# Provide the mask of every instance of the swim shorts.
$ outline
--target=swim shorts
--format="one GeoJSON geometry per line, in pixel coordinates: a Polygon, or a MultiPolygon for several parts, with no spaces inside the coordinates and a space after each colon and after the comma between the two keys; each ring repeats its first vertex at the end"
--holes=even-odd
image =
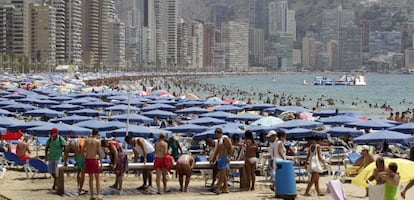
{"type": "Polygon", "coordinates": [[[75,156],[75,166],[79,169],[84,169],[85,167],[85,158],[83,156],[79,155],[77,156],[75,156]]]}
{"type": "Polygon", "coordinates": [[[97,159],[85,159],[85,173],[91,174],[95,174],[100,173],[100,171],[99,160],[97,159]]]}
{"type": "Polygon", "coordinates": [[[221,156],[223,157],[219,157],[217,161],[217,168],[220,169],[229,168],[229,164],[228,161],[227,156],[221,156]]]}
{"type": "Polygon", "coordinates": [[[171,169],[173,165],[174,159],[172,156],[166,156],[164,157],[156,157],[154,163],[154,168],[157,169],[165,169],[169,170],[171,169]]]}

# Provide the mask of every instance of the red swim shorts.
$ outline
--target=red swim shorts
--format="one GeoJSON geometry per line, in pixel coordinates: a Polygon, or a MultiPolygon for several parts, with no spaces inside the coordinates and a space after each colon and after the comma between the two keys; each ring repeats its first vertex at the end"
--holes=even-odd
{"type": "Polygon", "coordinates": [[[27,162],[28,159],[29,161],[30,157],[29,155],[24,155],[18,158],[21,158],[19,159],[25,162],[27,162]]]}
{"type": "Polygon", "coordinates": [[[154,163],[154,168],[157,169],[164,169],[169,170],[171,169],[173,165],[174,159],[172,156],[167,156],[165,157],[156,157],[154,163]]]}
{"type": "Polygon", "coordinates": [[[97,159],[85,159],[85,173],[91,174],[95,174],[100,173],[100,171],[99,160],[97,159]]]}

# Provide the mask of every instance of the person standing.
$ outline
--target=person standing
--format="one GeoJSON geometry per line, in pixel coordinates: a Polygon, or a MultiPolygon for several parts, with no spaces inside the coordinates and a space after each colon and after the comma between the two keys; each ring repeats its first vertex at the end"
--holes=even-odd
{"type": "Polygon", "coordinates": [[[178,158],[176,166],[176,173],[177,173],[179,177],[180,191],[183,192],[187,192],[188,190],[188,186],[191,178],[192,172],[193,167],[194,169],[195,164],[195,160],[192,156],[185,154],[183,155],[182,155],[178,158]],[[183,184],[184,180],[184,176],[186,177],[185,184],[185,185],[183,184]]]}
{"type": "Polygon", "coordinates": [[[248,190],[255,190],[255,178],[256,180],[255,172],[257,160],[256,154],[257,156],[258,147],[254,140],[252,132],[248,130],[248,131],[245,132],[245,142],[246,150],[244,160],[245,158],[245,167],[247,176],[248,184],[248,190]]]}
{"type": "Polygon", "coordinates": [[[168,141],[168,149],[172,150],[171,151],[171,154],[173,157],[176,162],[177,160],[182,152],[183,152],[181,147],[179,143],[174,137],[170,137],[168,141]]]}
{"type": "Polygon", "coordinates": [[[276,157],[275,155],[276,163],[279,160],[286,160],[286,149],[284,145],[285,145],[286,139],[286,132],[282,131],[278,131],[277,134],[278,141],[277,139],[276,144],[277,148],[276,157]]]}
{"type": "Polygon", "coordinates": [[[320,192],[319,184],[319,180],[320,172],[322,171],[321,167],[321,163],[323,163],[323,159],[322,159],[320,146],[319,144],[322,140],[322,138],[318,137],[316,137],[313,143],[309,148],[308,153],[306,160],[306,164],[310,166],[320,166],[320,170],[312,169],[312,167],[309,167],[311,175],[311,177],[310,181],[309,181],[304,195],[307,196],[311,196],[309,192],[313,184],[315,187],[315,189],[317,193],[317,196],[323,196],[325,195],[320,192]]]}
{"type": "Polygon", "coordinates": [[[214,190],[214,186],[218,172],[218,170],[216,160],[212,160],[212,159],[214,155],[216,150],[217,150],[218,142],[217,140],[214,140],[210,138],[209,137],[206,141],[206,144],[209,148],[210,149],[209,154],[209,162],[211,163],[213,175],[212,180],[213,178],[212,182],[211,187],[212,185],[212,190],[214,190]]]}
{"type": "Polygon", "coordinates": [[[122,194],[123,177],[125,172],[127,171],[128,165],[128,161],[127,154],[123,152],[121,144],[117,141],[109,141],[104,139],[100,142],[103,148],[108,148],[109,150],[109,154],[111,162],[111,166],[113,171],[116,176],[115,182],[114,185],[110,186],[112,188],[116,188],[114,189],[118,190],[119,194],[122,194]]]}
{"type": "Polygon", "coordinates": [[[384,181],[385,179],[384,197],[384,200],[397,200],[399,199],[398,194],[398,186],[400,181],[400,177],[398,172],[398,167],[397,163],[393,162],[392,162],[388,164],[388,168],[386,172],[380,172],[380,176],[384,181]]]}
{"type": "MultiPolygon", "coordinates": [[[[153,161],[154,163],[155,154],[155,150],[152,144],[147,140],[141,137],[133,138],[132,136],[128,135],[125,138],[125,142],[130,145],[131,145],[133,150],[134,156],[134,161],[137,162],[139,157],[141,156],[141,161],[145,164],[148,162],[152,163],[153,161]]],[[[152,187],[152,177],[151,170],[145,170],[143,173],[143,185],[137,188],[138,189],[145,189],[149,187],[152,187]]]]}
{"type": "Polygon", "coordinates": [[[99,134],[97,129],[92,130],[92,137],[86,139],[85,142],[84,153],[85,151],[85,171],[89,176],[89,181],[90,195],[91,199],[102,199],[99,197],[100,191],[100,177],[99,175],[102,168],[102,159],[100,153],[101,144],[99,140],[99,134]],[[95,178],[96,186],[96,198],[94,198],[93,183],[94,178],[95,178]]]}
{"type": "Polygon", "coordinates": [[[174,162],[172,157],[168,155],[168,145],[166,141],[165,142],[166,137],[164,133],[161,133],[159,137],[159,141],[155,143],[155,153],[156,155],[154,163],[154,168],[156,171],[156,175],[157,193],[161,195],[160,184],[161,179],[162,177],[163,187],[163,192],[166,193],[167,191],[167,172],[172,168],[173,162],[174,162]]]}
{"type": "Polygon", "coordinates": [[[401,192],[401,196],[404,200],[406,197],[406,193],[413,185],[414,187],[414,179],[412,180],[410,180],[410,181],[406,186],[401,192]]]}
{"type": "Polygon", "coordinates": [[[269,139],[269,147],[268,151],[270,155],[270,157],[268,165],[269,165],[268,168],[271,175],[271,180],[272,184],[271,184],[270,188],[273,192],[275,189],[275,181],[276,171],[275,173],[276,165],[277,152],[278,150],[277,145],[277,141],[276,132],[273,130],[271,130],[267,135],[267,136],[269,139]]]}
{"type": "Polygon", "coordinates": [[[67,166],[68,157],[70,152],[73,152],[74,154],[75,161],[75,165],[77,169],[77,179],[78,193],[79,195],[83,195],[87,193],[87,191],[83,189],[84,182],[85,178],[85,163],[84,150],[84,146],[85,142],[83,138],[78,138],[74,140],[70,140],[65,149],[64,158],[64,165],[67,166]]]}
{"type": "Polygon", "coordinates": [[[45,158],[48,163],[48,170],[51,175],[52,175],[53,179],[53,183],[52,190],[55,190],[57,185],[57,181],[56,174],[57,165],[60,164],[60,163],[64,149],[66,145],[66,142],[64,138],[58,135],[58,129],[56,128],[52,128],[50,133],[50,137],[48,139],[46,143],[45,154],[45,158]]]}
{"type": "Polygon", "coordinates": [[[217,165],[219,172],[219,178],[216,190],[216,194],[224,193],[228,193],[229,192],[227,182],[227,171],[229,167],[230,158],[233,153],[233,146],[230,139],[225,135],[224,135],[222,130],[221,128],[217,128],[216,130],[215,128],[215,134],[218,139],[218,146],[216,151],[212,159],[212,160],[216,160],[217,158],[217,165]]]}

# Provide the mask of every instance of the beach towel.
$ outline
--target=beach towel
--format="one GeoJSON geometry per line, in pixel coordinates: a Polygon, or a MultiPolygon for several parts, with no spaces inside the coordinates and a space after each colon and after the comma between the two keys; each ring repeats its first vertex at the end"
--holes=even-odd
{"type": "Polygon", "coordinates": [[[332,199],[337,200],[347,200],[344,189],[341,182],[338,180],[331,180],[326,184],[327,186],[327,193],[330,193],[332,197],[332,199]]]}
{"type": "Polygon", "coordinates": [[[384,196],[385,184],[374,184],[371,182],[369,182],[369,199],[372,200],[384,200],[384,196]]]}

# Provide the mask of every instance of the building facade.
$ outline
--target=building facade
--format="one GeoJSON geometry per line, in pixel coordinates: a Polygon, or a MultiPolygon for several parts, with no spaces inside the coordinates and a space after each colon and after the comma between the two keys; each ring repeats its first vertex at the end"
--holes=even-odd
{"type": "Polygon", "coordinates": [[[240,22],[231,21],[222,24],[222,40],[224,45],[225,69],[233,71],[242,71],[248,69],[248,36],[249,32],[248,27],[248,23],[240,22]]]}
{"type": "Polygon", "coordinates": [[[401,51],[401,42],[402,36],[401,32],[393,31],[390,32],[386,31],[374,31],[369,33],[369,50],[370,56],[373,56],[386,55],[389,53],[400,53],[401,51]]]}

